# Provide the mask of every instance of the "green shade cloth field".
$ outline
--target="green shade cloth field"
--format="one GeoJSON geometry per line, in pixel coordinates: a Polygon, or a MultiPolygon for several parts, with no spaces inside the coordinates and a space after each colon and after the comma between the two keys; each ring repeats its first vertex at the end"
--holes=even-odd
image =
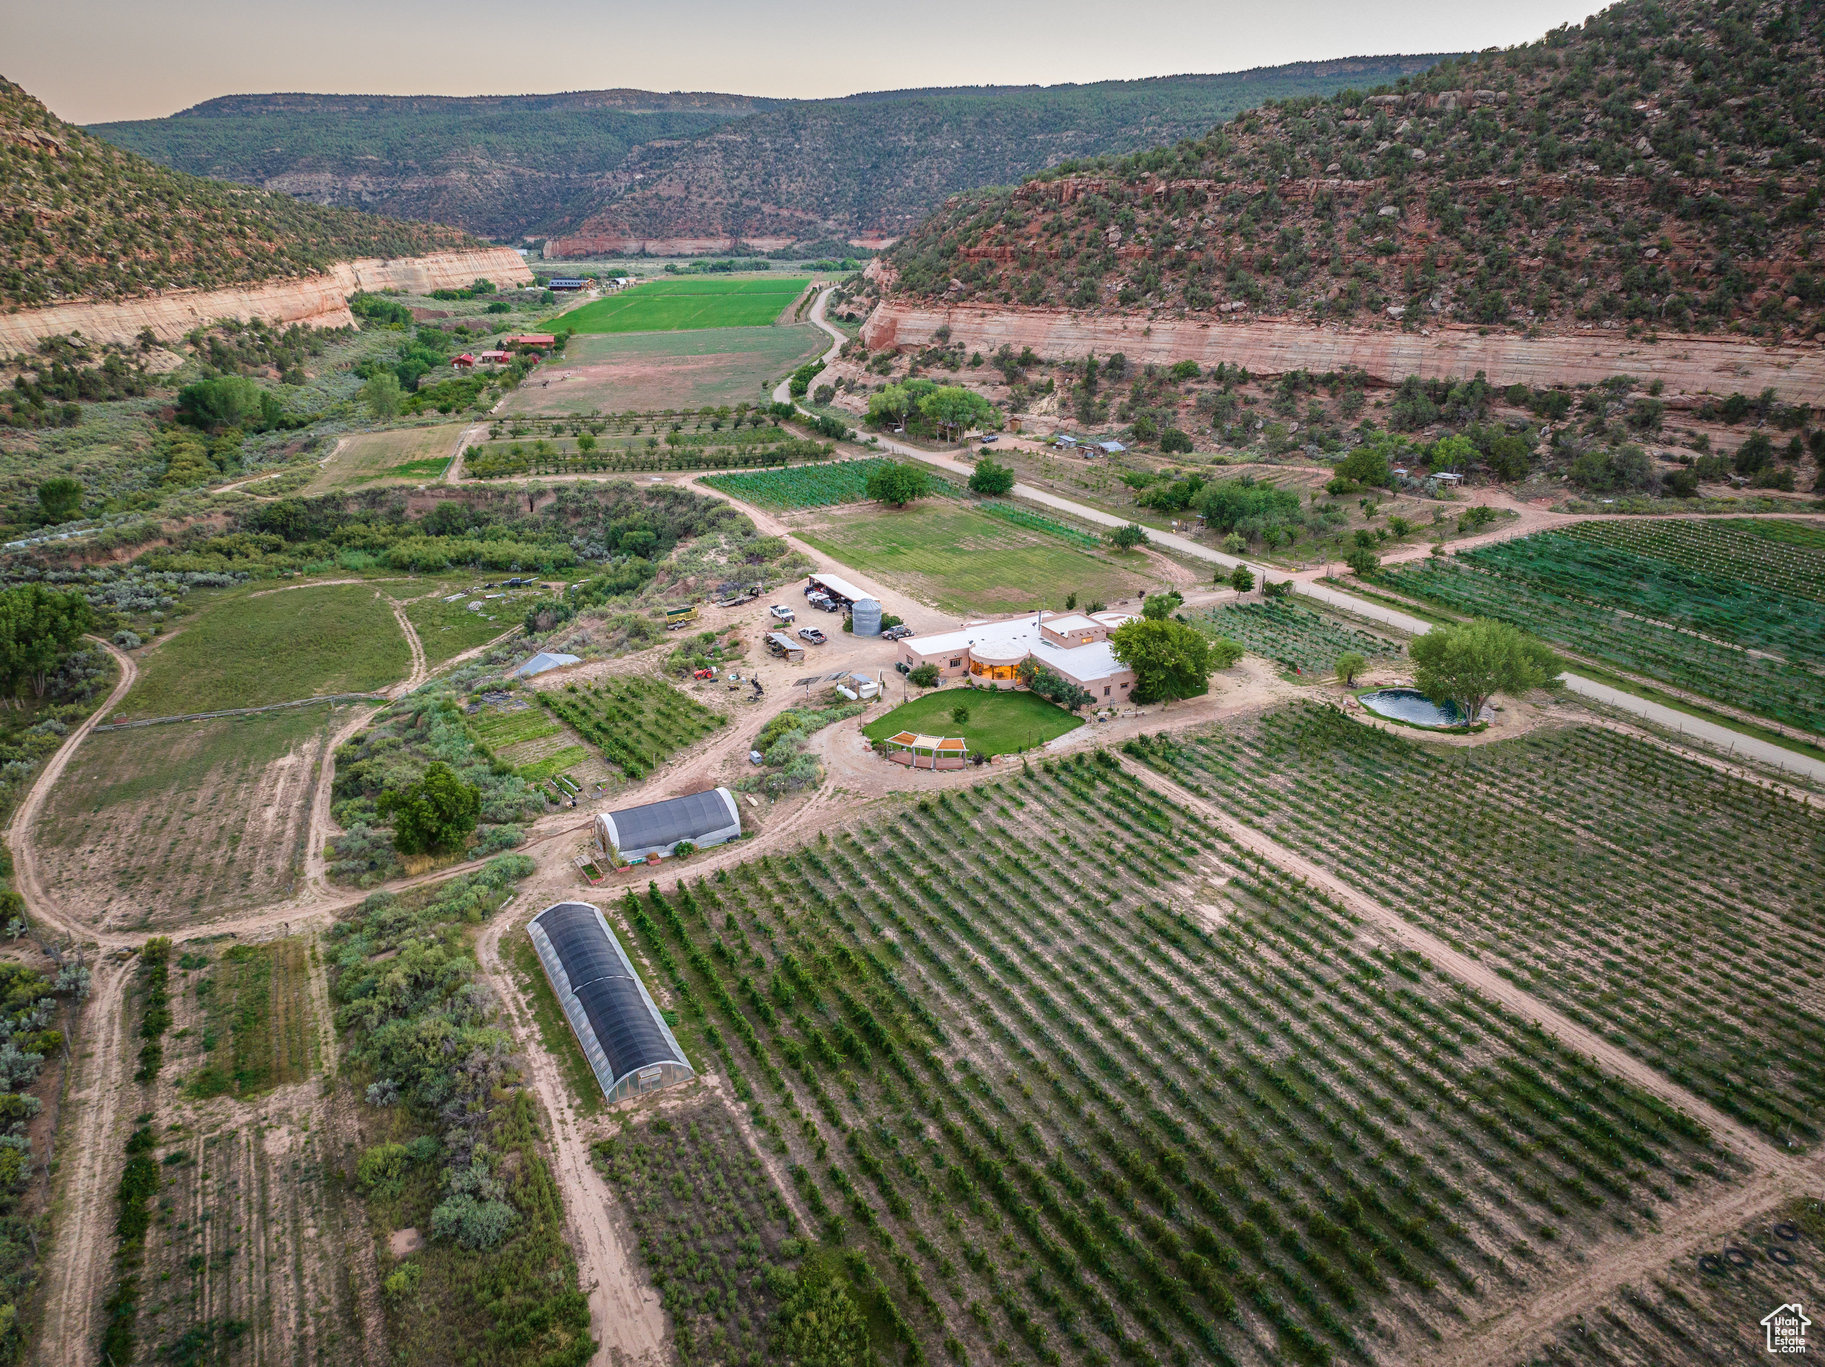
{"type": "Polygon", "coordinates": [[[985,689],[952,689],[938,690],[899,706],[864,727],[863,735],[871,741],[884,739],[904,730],[936,736],[964,736],[971,750],[988,755],[1011,753],[1041,745],[1082,725],[1082,719],[1031,693],[985,689]],[[953,707],[968,707],[969,719],[961,725],[950,718],[953,707]]]}
{"type": "Polygon", "coordinates": [[[128,719],[259,706],[334,693],[375,691],[404,679],[411,668],[409,649],[388,605],[372,585],[341,585],[286,590],[220,599],[181,622],[177,631],[143,658],[140,677],[118,712],[128,719]]]}
{"type": "Polygon", "coordinates": [[[571,327],[579,333],[615,333],[673,331],[770,325],[797,298],[809,281],[804,277],[743,280],[693,279],[663,280],[640,285],[545,321],[541,328],[571,327]]]}

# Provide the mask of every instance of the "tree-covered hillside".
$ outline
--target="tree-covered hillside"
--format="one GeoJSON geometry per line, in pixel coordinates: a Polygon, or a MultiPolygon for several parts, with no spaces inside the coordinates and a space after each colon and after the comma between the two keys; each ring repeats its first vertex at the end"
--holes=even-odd
{"type": "Polygon", "coordinates": [[[772,107],[779,102],[733,95],[603,91],[540,96],[428,97],[286,95],[234,96],[211,100],[168,118],[94,125],[90,132],[179,170],[252,184],[324,204],[357,207],[393,216],[452,223],[495,238],[515,238],[562,214],[574,199],[593,202],[640,148],[658,153],[736,118],[772,107]]]}
{"type": "Polygon", "coordinates": [[[805,240],[907,230],[950,192],[1009,181],[1065,158],[1126,151],[1194,133],[1264,99],[1331,92],[1349,84],[1371,85],[1426,68],[1436,57],[1350,58],[1225,74],[1059,87],[993,87],[875,92],[837,100],[800,102],[727,95],[608,91],[510,97],[236,96],[213,100],[166,119],[99,125],[91,131],[177,169],[257,184],[319,202],[455,223],[495,238],[516,239],[524,235],[789,236],[805,240]]]}
{"type": "Polygon", "coordinates": [[[655,238],[718,235],[809,239],[906,232],[949,193],[1010,181],[1068,158],[1118,153],[1187,135],[1269,98],[1333,92],[1349,84],[1372,85],[1427,68],[1437,56],[1400,56],[1299,64],[1218,75],[1197,75],[1080,85],[882,92],[843,99],[786,105],[693,141],[630,189],[617,188],[570,230],[578,237],[621,234],[655,238]]]}
{"type": "Polygon", "coordinates": [[[1825,125],[1825,5],[1774,0],[1626,0],[1584,23],[1514,49],[1449,60],[1375,93],[1281,102],[1241,116],[1200,138],[1130,156],[1064,164],[1017,187],[955,198],[894,251],[898,291],[931,298],[1168,314],[1261,313],[1315,319],[1449,319],[1482,324],[1612,323],[1673,330],[1735,326],[1761,335],[1810,334],[1825,326],[1825,270],[1812,260],[1819,242],[1825,125]]]}
{"type": "Polygon", "coordinates": [[[381,218],[351,210],[323,208],[286,196],[175,172],[92,136],[57,118],[24,90],[0,77],[0,307],[38,306],[73,299],[121,299],[184,286],[210,288],[308,274],[332,262],[360,256],[402,257],[476,241],[458,229],[381,218]]]}

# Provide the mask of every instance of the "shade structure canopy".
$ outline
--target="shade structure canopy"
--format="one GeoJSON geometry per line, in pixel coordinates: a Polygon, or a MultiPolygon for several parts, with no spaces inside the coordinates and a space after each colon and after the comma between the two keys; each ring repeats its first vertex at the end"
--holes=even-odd
{"type": "Polygon", "coordinates": [[[611,1102],[693,1077],[693,1069],[599,909],[590,903],[570,902],[554,904],[532,920],[527,929],[554,991],[607,1098],[611,1102]]]}
{"type": "Polygon", "coordinates": [[[679,843],[688,841],[701,848],[738,838],[742,834],[741,817],[734,798],[727,788],[719,788],[598,815],[596,819],[596,839],[603,849],[626,861],[673,853],[679,843]]]}

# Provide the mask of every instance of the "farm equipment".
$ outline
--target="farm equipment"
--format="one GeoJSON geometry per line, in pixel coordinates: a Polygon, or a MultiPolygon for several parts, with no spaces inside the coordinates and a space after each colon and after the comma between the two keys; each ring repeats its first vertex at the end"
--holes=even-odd
{"type": "Polygon", "coordinates": [[[717,670],[715,666],[707,666],[693,671],[692,677],[697,680],[715,680],[717,676],[717,670]]]}
{"type": "Polygon", "coordinates": [[[758,598],[763,591],[762,584],[755,583],[737,587],[724,585],[725,596],[717,601],[717,607],[729,608],[743,605],[758,598]]]}
{"type": "Polygon", "coordinates": [[[696,620],[698,616],[698,610],[695,604],[665,609],[664,625],[668,631],[681,628],[696,620]]]}

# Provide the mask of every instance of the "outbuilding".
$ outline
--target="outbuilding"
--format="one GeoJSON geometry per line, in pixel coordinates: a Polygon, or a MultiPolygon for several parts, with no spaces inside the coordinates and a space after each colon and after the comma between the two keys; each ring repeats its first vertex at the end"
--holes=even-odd
{"type": "Polygon", "coordinates": [[[531,921],[527,930],[553,990],[609,1103],[695,1077],[694,1070],[599,908],[589,903],[565,902],[548,907],[531,921]]]}
{"type": "Polygon", "coordinates": [[[811,574],[808,581],[808,589],[819,591],[828,597],[851,607],[856,603],[872,597],[867,591],[838,576],[819,572],[811,574]]]}
{"type": "Polygon", "coordinates": [[[618,865],[673,855],[678,845],[687,842],[699,848],[717,845],[742,836],[741,814],[729,789],[721,787],[595,816],[594,839],[598,850],[618,865]]]}

